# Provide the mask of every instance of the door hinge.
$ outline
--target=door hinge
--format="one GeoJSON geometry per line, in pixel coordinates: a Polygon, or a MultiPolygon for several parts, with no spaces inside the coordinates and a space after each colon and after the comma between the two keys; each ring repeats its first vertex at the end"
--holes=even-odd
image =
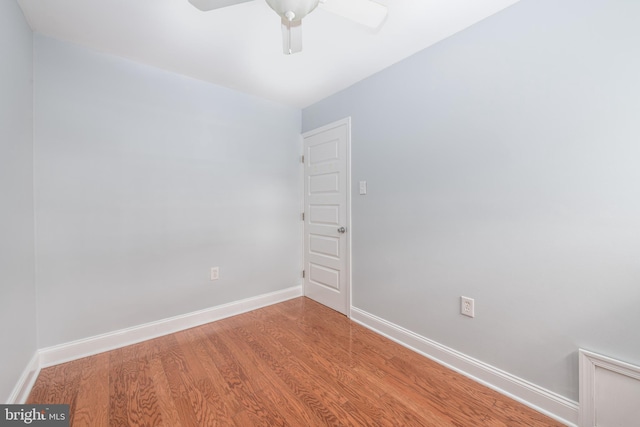
{"type": "Polygon", "coordinates": [[[302,278],[305,278],[305,270],[303,270],[302,273],[302,278]]]}
{"type": "Polygon", "coordinates": [[[303,154],[301,157],[301,163],[303,163],[304,165],[305,161],[305,157],[303,154]]]}
{"type": "Polygon", "coordinates": [[[305,214],[304,212],[301,214],[301,218],[303,222],[305,219],[305,214]]]}

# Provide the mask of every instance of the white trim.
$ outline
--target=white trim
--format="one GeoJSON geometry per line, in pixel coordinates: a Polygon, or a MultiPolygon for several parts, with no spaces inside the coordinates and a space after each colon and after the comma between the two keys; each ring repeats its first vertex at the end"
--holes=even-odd
{"type": "Polygon", "coordinates": [[[568,426],[576,426],[578,421],[578,403],[471,357],[417,334],[355,307],[351,307],[352,320],[408,348],[482,384],[568,426]]]}
{"type": "Polygon", "coordinates": [[[108,351],[198,326],[215,321],[302,296],[302,286],[296,286],[290,288],[194,312],[112,332],[46,348],[39,350],[40,367],[47,367],[108,351]]]}
{"type": "Polygon", "coordinates": [[[39,357],[39,353],[36,351],[29,362],[15,386],[6,403],[9,404],[23,404],[25,403],[34,384],[40,372],[39,357]]]}
{"type": "Polygon", "coordinates": [[[347,205],[346,209],[348,233],[347,234],[347,248],[346,250],[348,258],[347,263],[347,272],[346,272],[348,280],[347,311],[346,316],[351,319],[352,295],[352,285],[353,281],[352,272],[352,238],[353,234],[352,213],[352,163],[352,124],[351,115],[342,120],[346,121],[348,130],[347,134],[346,161],[346,172],[347,184],[346,189],[347,205]]]}
{"type": "Polygon", "coordinates": [[[303,139],[332,129],[346,124],[350,128],[351,118],[352,117],[348,116],[347,117],[337,120],[327,124],[302,133],[303,139]]]}
{"type": "Polygon", "coordinates": [[[636,366],[582,349],[579,349],[579,381],[580,385],[579,394],[580,406],[579,421],[579,425],[583,427],[590,427],[596,425],[596,404],[595,400],[596,382],[596,368],[599,367],[634,379],[640,381],[640,367],[636,366]]]}
{"type": "MultiPolygon", "coordinates": [[[[305,269],[304,248],[304,234],[306,221],[300,217],[300,285],[302,288],[302,293],[304,296],[304,277],[302,277],[302,273],[305,269]]],[[[300,214],[309,215],[308,213],[304,211],[305,206],[304,205],[305,200],[304,195],[304,190],[305,186],[304,181],[304,168],[307,166],[306,161],[300,161],[300,214]]],[[[304,151],[304,137],[300,134],[300,160],[304,159],[305,152],[304,151]]]]}

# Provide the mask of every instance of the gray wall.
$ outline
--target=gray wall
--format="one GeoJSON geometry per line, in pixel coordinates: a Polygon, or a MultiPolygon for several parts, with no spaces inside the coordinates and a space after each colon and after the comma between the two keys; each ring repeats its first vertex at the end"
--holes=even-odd
{"type": "Polygon", "coordinates": [[[640,187],[640,57],[638,53],[640,2],[625,0],[523,0],[512,7],[333,96],[303,110],[304,132],[348,115],[353,119],[353,305],[562,395],[577,400],[577,349],[582,347],[640,365],[640,187]],[[471,319],[458,315],[460,295],[476,298],[476,318],[471,319]],[[357,181],[368,180],[369,195],[357,196],[357,181]]]}
{"type": "Polygon", "coordinates": [[[43,348],[298,285],[300,264],[300,181],[298,157],[301,110],[288,107],[37,35],[35,39],[35,193],[39,347],[43,348]],[[209,282],[209,268],[220,266],[220,281],[209,282]]]}
{"type": "Polygon", "coordinates": [[[2,350],[0,354],[0,402],[6,402],[14,387],[36,350],[36,312],[34,276],[33,181],[33,135],[32,34],[16,1],[0,1],[0,105],[0,335],[2,339],[2,350]]]}

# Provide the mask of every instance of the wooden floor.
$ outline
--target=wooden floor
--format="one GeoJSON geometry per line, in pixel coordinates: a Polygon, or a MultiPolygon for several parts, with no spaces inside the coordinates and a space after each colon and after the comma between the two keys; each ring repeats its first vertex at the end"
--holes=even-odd
{"type": "Polygon", "coordinates": [[[300,298],[153,340],[42,370],[27,403],[70,403],[71,426],[163,426],[172,427],[229,425],[238,426],[506,426],[557,426],[561,424],[441,366],[350,321],[345,317],[306,298],[300,298]]]}

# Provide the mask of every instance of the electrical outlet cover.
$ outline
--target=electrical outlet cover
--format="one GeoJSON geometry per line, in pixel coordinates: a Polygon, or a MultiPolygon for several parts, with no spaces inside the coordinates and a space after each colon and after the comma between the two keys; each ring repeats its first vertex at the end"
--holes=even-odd
{"type": "Polygon", "coordinates": [[[460,313],[466,316],[471,317],[475,317],[474,303],[474,299],[462,296],[460,302],[461,302],[460,309],[460,313]]]}

